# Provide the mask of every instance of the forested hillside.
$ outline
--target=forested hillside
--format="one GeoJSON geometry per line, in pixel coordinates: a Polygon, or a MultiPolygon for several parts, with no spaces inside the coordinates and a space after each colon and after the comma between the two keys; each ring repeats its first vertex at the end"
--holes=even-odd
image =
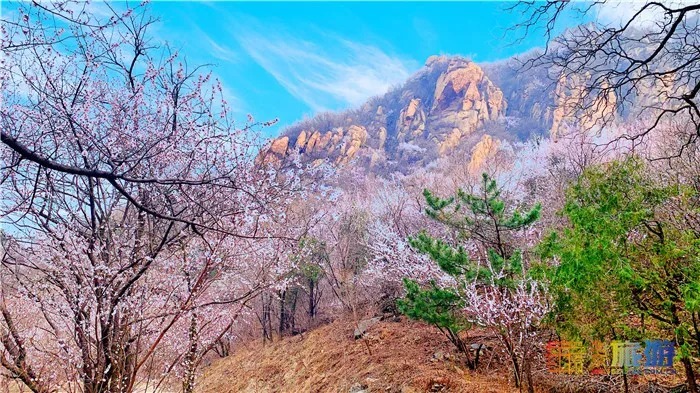
{"type": "Polygon", "coordinates": [[[240,121],[224,86],[213,71],[189,63],[183,54],[153,38],[160,25],[150,4],[97,7],[79,1],[17,3],[2,16],[1,107],[0,392],[79,393],[164,392],[536,392],[697,392],[700,351],[700,26],[700,4],[644,1],[620,26],[595,20],[552,34],[570,6],[585,15],[606,5],[564,1],[512,3],[524,20],[516,28],[527,34],[537,25],[549,32],[547,46],[504,61],[480,64],[459,56],[432,56],[405,82],[353,109],[319,114],[288,127],[268,141],[260,135],[275,122],[240,121]]]}

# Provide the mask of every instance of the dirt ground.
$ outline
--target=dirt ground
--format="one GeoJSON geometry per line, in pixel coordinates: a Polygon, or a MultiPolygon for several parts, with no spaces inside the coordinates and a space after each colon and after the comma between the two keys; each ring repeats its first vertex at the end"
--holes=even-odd
{"type": "MultiPolygon", "coordinates": [[[[197,393],[367,393],[371,392],[396,393],[448,392],[467,393],[519,393],[510,379],[512,373],[496,352],[487,351],[482,355],[478,372],[468,371],[462,359],[456,357],[452,344],[432,326],[402,318],[399,322],[388,320],[379,322],[368,330],[364,338],[356,341],[353,337],[355,323],[345,320],[337,321],[306,333],[268,343],[253,341],[241,346],[229,357],[217,360],[205,369],[198,382],[197,393]]],[[[624,392],[621,376],[582,377],[550,374],[541,370],[535,373],[537,393],[581,393],[624,392]]],[[[663,392],[682,391],[660,387],[676,386],[682,382],[682,374],[679,369],[675,375],[642,375],[629,378],[630,392],[663,392]]],[[[21,389],[0,379],[0,393],[22,393],[28,391],[21,389]]],[[[472,334],[471,342],[480,342],[495,346],[487,337],[475,330],[472,334]]],[[[173,385],[171,391],[179,392],[181,387],[173,385]]]]}
{"type": "Polygon", "coordinates": [[[463,364],[452,356],[451,344],[433,327],[420,323],[403,320],[399,322],[383,321],[369,329],[364,339],[357,340],[353,338],[353,323],[336,322],[304,334],[269,343],[255,342],[237,351],[230,357],[218,360],[206,370],[199,385],[199,393],[316,392],[353,392],[358,391],[403,393],[424,392],[517,392],[503,376],[503,371],[492,367],[490,372],[469,372],[463,364]]]}

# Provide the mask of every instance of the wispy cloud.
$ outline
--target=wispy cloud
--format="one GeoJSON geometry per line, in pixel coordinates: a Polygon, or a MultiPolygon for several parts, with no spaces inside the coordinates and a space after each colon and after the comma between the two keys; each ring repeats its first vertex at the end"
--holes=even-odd
{"type": "Polygon", "coordinates": [[[162,46],[166,45],[173,50],[181,54],[191,67],[205,65],[201,72],[211,73],[212,83],[204,87],[205,91],[211,90],[213,82],[217,80],[221,82],[223,99],[228,103],[231,113],[238,115],[244,115],[249,110],[245,101],[238,93],[232,79],[225,71],[227,66],[240,60],[240,54],[221,40],[214,37],[201,28],[193,21],[188,19],[181,13],[171,17],[179,23],[158,23],[151,27],[151,33],[158,44],[162,46]]]}
{"type": "MultiPolygon", "coordinates": [[[[632,0],[614,0],[604,2],[597,5],[598,17],[600,22],[616,26],[624,24],[637,14],[646,3],[632,0]]],[[[635,18],[634,26],[641,28],[652,26],[659,22],[664,21],[664,12],[661,7],[651,6],[635,18]]],[[[663,3],[666,7],[671,7],[683,6],[688,0],[669,0],[663,3]]]]}
{"type": "Polygon", "coordinates": [[[236,53],[227,46],[222,44],[219,44],[208,36],[203,37],[209,46],[211,54],[218,59],[223,61],[232,62],[236,60],[236,53]]]}
{"type": "Polygon", "coordinates": [[[353,106],[363,103],[367,98],[386,92],[390,87],[403,81],[409,76],[411,63],[390,55],[376,46],[355,42],[323,32],[315,37],[314,43],[297,35],[274,30],[268,26],[256,26],[234,32],[235,38],[248,55],[269,73],[290,93],[316,111],[328,110],[328,104],[335,103],[353,106]]]}
{"type": "Polygon", "coordinates": [[[240,55],[218,37],[213,38],[210,34],[207,33],[201,28],[192,22],[190,28],[188,35],[192,38],[191,41],[199,43],[201,50],[217,60],[227,63],[231,63],[239,60],[240,55]]]}

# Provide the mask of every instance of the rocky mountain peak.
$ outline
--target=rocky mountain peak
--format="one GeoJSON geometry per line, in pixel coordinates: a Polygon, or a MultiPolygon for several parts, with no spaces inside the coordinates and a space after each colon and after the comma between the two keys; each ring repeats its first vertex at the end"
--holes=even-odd
{"type": "Polygon", "coordinates": [[[572,110],[583,95],[582,86],[590,74],[558,79],[552,70],[534,67],[524,70],[518,66],[521,62],[511,60],[480,65],[466,58],[440,55],[429,57],[423,66],[402,85],[392,89],[382,96],[374,97],[358,108],[336,113],[323,113],[289,127],[270,146],[262,155],[266,162],[279,160],[296,151],[308,162],[328,161],[341,167],[349,164],[360,165],[379,173],[405,172],[447,155],[462,154],[470,172],[478,172],[480,166],[511,142],[524,141],[534,134],[548,134],[555,138],[570,126],[591,127],[599,119],[617,116],[615,95],[611,93],[604,101],[591,106],[590,113],[576,113],[572,110]]]}
{"type": "Polygon", "coordinates": [[[342,166],[357,159],[372,169],[390,165],[401,167],[429,160],[448,154],[487,124],[504,118],[507,106],[503,92],[493,83],[478,64],[462,57],[430,56],[423,67],[402,86],[393,89],[382,96],[373,98],[359,108],[339,113],[325,113],[290,127],[284,131],[282,136],[274,140],[266,153],[267,159],[280,159],[294,151],[299,152],[303,159],[311,161],[323,159],[342,166]]]}

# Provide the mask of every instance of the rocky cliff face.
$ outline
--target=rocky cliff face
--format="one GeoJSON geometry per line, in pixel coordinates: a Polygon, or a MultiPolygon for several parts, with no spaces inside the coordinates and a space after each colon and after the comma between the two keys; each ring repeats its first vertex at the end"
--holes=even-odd
{"type": "MultiPolygon", "coordinates": [[[[442,156],[455,153],[464,155],[470,171],[475,171],[506,142],[523,141],[535,133],[557,135],[568,123],[588,121],[574,116],[569,109],[582,92],[577,90],[575,80],[552,81],[549,70],[532,69],[522,73],[511,60],[482,66],[462,57],[432,56],[426,61],[425,66],[400,86],[379,97],[372,98],[359,108],[339,113],[325,113],[291,126],[273,142],[262,158],[267,161],[279,160],[294,152],[298,152],[304,160],[311,162],[329,161],[342,167],[352,162],[379,172],[408,171],[442,156]]],[[[609,103],[597,107],[591,118],[613,115],[615,97],[609,97],[609,103]]]]}
{"type": "Polygon", "coordinates": [[[361,108],[337,114],[323,114],[286,129],[282,136],[273,141],[265,155],[267,160],[280,159],[292,152],[299,152],[307,161],[326,159],[338,165],[346,165],[352,161],[358,161],[372,168],[388,166],[403,168],[448,154],[468,139],[478,141],[481,136],[479,131],[502,120],[506,114],[507,102],[502,91],[492,82],[481,67],[475,63],[459,57],[434,56],[428,59],[424,67],[402,86],[382,96],[370,100],[361,108]]]}

